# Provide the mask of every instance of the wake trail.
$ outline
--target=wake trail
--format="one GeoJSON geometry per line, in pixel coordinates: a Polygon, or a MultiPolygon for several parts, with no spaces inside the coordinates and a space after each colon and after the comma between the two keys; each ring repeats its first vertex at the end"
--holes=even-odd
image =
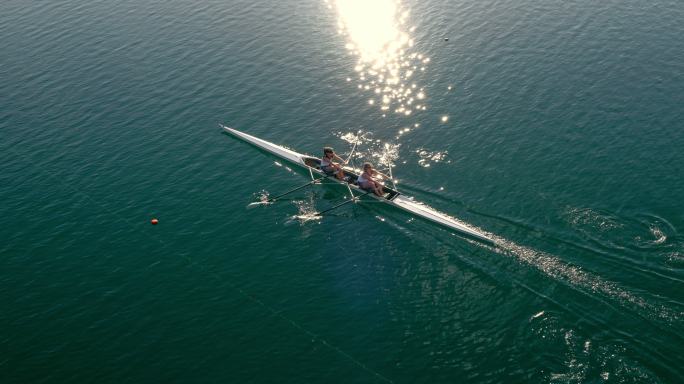
{"type": "Polygon", "coordinates": [[[515,257],[520,261],[537,269],[552,279],[562,282],[587,294],[596,294],[611,302],[616,302],[622,306],[633,310],[640,315],[652,319],[658,319],[666,321],[670,325],[681,321],[684,316],[683,312],[674,310],[662,304],[655,304],[621,287],[615,283],[605,280],[593,273],[584,270],[580,267],[569,264],[550,254],[521,245],[490,233],[486,234],[496,241],[497,247],[491,248],[497,253],[515,257]]]}

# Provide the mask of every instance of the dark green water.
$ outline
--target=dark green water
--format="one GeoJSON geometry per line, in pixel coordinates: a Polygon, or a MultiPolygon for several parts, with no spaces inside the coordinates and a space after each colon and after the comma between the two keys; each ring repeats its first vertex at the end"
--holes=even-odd
{"type": "Polygon", "coordinates": [[[338,7],[336,1],[69,1],[37,2],[5,0],[0,5],[0,383],[238,382],[557,383],[678,383],[684,375],[684,183],[682,179],[684,160],[684,4],[680,1],[405,1],[393,15],[381,0],[355,8],[338,7]],[[478,245],[398,211],[369,204],[347,206],[316,222],[292,219],[298,212],[324,209],[344,200],[345,191],[332,187],[308,189],[276,204],[248,209],[263,191],[275,195],[308,181],[250,147],[220,132],[219,122],[301,151],[317,154],[324,144],[348,151],[343,135],[364,130],[358,154],[377,163],[385,148],[395,153],[393,170],[401,191],[483,229],[500,242],[497,248],[478,245]],[[388,30],[404,37],[394,54],[372,72],[372,47],[385,46],[388,30]]]}

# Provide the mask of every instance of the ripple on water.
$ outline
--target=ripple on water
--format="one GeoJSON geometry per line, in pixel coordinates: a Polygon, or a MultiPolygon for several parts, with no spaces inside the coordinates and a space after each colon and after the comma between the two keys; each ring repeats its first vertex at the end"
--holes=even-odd
{"type": "MultiPolygon", "coordinates": [[[[579,232],[588,239],[606,249],[637,251],[629,257],[642,259],[646,254],[650,258],[659,262],[665,262],[682,247],[676,240],[677,231],[675,227],[664,218],[648,213],[641,213],[631,216],[626,216],[605,210],[590,208],[567,207],[562,214],[563,219],[575,230],[579,232]]],[[[620,255],[627,255],[622,251],[620,255]]]]}
{"type": "Polygon", "coordinates": [[[420,148],[414,151],[419,156],[418,164],[421,166],[426,168],[431,166],[431,164],[444,162],[449,163],[452,161],[446,159],[449,151],[431,151],[424,148],[420,148]]]}
{"type": "Polygon", "coordinates": [[[579,329],[566,321],[563,316],[552,311],[544,310],[530,316],[528,324],[521,328],[522,337],[528,339],[525,344],[529,346],[533,358],[544,359],[546,368],[543,372],[549,383],[578,383],[604,381],[617,377],[622,382],[657,382],[657,377],[646,367],[630,358],[628,352],[624,346],[615,342],[603,342],[595,338],[585,336],[579,329]],[[553,360],[546,359],[548,355],[556,356],[553,360]]]}
{"type": "Polygon", "coordinates": [[[665,219],[649,213],[643,213],[630,217],[621,216],[616,213],[599,209],[567,207],[563,214],[566,221],[582,233],[595,240],[615,246],[635,246],[641,248],[647,248],[664,244],[669,238],[676,234],[676,228],[665,219]],[[601,238],[613,238],[618,236],[618,241],[607,242],[601,238]]]}

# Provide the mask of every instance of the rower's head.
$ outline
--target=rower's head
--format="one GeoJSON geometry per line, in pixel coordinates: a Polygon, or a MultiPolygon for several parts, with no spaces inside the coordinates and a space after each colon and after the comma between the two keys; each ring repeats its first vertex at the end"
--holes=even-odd
{"type": "Polygon", "coordinates": [[[326,156],[330,156],[330,155],[334,154],[334,152],[333,148],[329,147],[324,147],[323,152],[325,157],[326,156]]]}
{"type": "Polygon", "coordinates": [[[365,162],[363,165],[364,172],[366,170],[372,170],[373,167],[371,163],[369,162],[365,162]]]}

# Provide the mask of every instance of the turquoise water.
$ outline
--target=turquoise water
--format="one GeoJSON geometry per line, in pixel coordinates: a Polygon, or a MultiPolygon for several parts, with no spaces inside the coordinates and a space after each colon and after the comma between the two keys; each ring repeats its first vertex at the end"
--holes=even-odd
{"type": "Polygon", "coordinates": [[[684,208],[683,153],[684,79],[683,3],[675,1],[471,1],[374,2],[355,7],[333,1],[118,1],[9,2],[0,2],[0,330],[0,379],[3,383],[64,382],[262,382],[677,383],[684,373],[684,208]],[[344,154],[351,146],[345,139],[362,131],[356,161],[371,160],[381,166],[381,155],[390,154],[399,190],[488,232],[501,245],[485,247],[392,209],[364,203],[344,207],[317,221],[296,219],[298,213],[325,209],[345,200],[345,189],[315,186],[268,206],[248,207],[263,194],[277,195],[306,182],[307,178],[220,131],[219,122],[313,155],[325,144],[344,154]]]}

